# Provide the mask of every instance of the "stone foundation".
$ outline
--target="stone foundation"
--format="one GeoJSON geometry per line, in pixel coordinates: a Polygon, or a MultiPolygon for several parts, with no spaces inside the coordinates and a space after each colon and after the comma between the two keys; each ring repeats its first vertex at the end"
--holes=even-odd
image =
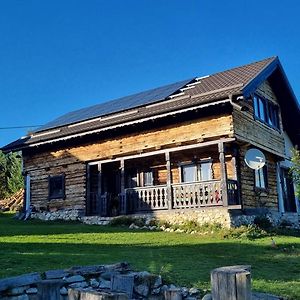
{"type": "MultiPolygon", "coordinates": [[[[215,224],[221,224],[224,228],[237,227],[243,225],[249,225],[253,223],[256,216],[264,216],[269,219],[273,226],[277,227],[283,225],[286,227],[296,228],[300,228],[299,222],[300,220],[300,216],[296,213],[282,213],[272,210],[254,210],[251,212],[243,211],[239,209],[228,209],[224,207],[213,207],[211,208],[195,209],[163,211],[155,211],[151,213],[128,215],[128,217],[137,218],[143,218],[146,220],[156,219],[168,222],[168,223],[181,225],[187,221],[192,221],[197,222],[200,226],[208,223],[215,224]]],[[[47,221],[54,220],[79,221],[91,225],[108,225],[113,218],[114,217],[84,216],[82,211],[72,210],[60,210],[53,212],[33,212],[30,217],[33,218],[47,221]]]]}

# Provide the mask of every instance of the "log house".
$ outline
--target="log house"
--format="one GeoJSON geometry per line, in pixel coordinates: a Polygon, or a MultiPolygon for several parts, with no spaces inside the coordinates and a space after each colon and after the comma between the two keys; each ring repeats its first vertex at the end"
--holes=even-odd
{"type": "Polygon", "coordinates": [[[290,166],[291,148],[300,145],[300,108],[278,58],[272,57],[261,61],[203,77],[197,77],[69,113],[43,126],[34,132],[2,148],[5,152],[22,151],[26,191],[26,206],[37,212],[49,212],[61,210],[76,210],[80,216],[110,216],[145,213],[204,210],[209,208],[224,209],[239,215],[248,215],[269,211],[285,216],[293,215],[299,223],[299,204],[295,196],[293,183],[288,171],[290,166]],[[267,161],[263,169],[255,171],[247,167],[244,161],[245,152],[250,148],[258,148],[265,154],[267,161]]]}

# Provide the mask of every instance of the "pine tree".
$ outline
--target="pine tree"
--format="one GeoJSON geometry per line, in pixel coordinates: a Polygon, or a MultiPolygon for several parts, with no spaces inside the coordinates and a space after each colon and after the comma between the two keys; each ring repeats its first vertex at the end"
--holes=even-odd
{"type": "Polygon", "coordinates": [[[8,197],[18,191],[23,187],[23,180],[21,163],[20,159],[16,153],[10,153],[5,155],[1,150],[0,152],[0,199],[8,197]]]}

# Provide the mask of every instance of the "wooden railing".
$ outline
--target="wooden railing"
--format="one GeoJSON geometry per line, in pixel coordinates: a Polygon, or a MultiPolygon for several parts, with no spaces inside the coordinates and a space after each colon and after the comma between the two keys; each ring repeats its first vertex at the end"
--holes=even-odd
{"type": "MultiPolygon", "coordinates": [[[[211,180],[211,181],[172,184],[171,189],[172,207],[169,208],[177,209],[194,208],[217,206],[223,206],[221,183],[219,180],[211,180]]],[[[168,209],[168,199],[167,194],[168,190],[167,185],[157,185],[159,186],[154,186],[131,188],[125,189],[125,194],[119,194],[118,213],[125,214],[142,211],[163,210],[168,209]]],[[[103,216],[110,215],[109,207],[111,202],[110,195],[106,193],[100,197],[95,193],[90,193],[90,204],[89,213],[101,215],[103,216]]],[[[239,204],[239,197],[237,180],[228,180],[227,184],[228,192],[228,205],[235,205],[239,204]]]]}
{"type": "Polygon", "coordinates": [[[167,203],[167,186],[163,185],[155,186],[133,188],[129,188],[125,190],[126,192],[127,212],[141,211],[154,210],[160,210],[168,208],[167,203]]]}
{"type": "Polygon", "coordinates": [[[219,206],[223,205],[222,201],[222,197],[221,186],[220,181],[213,180],[213,181],[198,182],[186,183],[174,184],[172,185],[173,207],[174,209],[189,208],[195,208],[207,206],[219,206]]]}

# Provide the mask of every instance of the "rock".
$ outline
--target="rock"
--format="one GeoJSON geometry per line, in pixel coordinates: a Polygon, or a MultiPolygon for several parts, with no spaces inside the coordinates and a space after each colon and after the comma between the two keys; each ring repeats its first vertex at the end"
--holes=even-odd
{"type": "Polygon", "coordinates": [[[37,288],[35,288],[31,287],[33,288],[28,288],[26,291],[27,294],[37,294],[38,291],[37,288]]]}
{"type": "Polygon", "coordinates": [[[182,287],[181,289],[181,293],[184,298],[186,298],[187,297],[189,293],[189,289],[185,287],[182,287]]]}
{"type": "Polygon", "coordinates": [[[161,292],[163,293],[169,289],[170,288],[166,285],[163,285],[161,288],[161,292]]]}
{"type": "Polygon", "coordinates": [[[152,295],[156,295],[160,294],[161,290],[161,289],[159,286],[158,288],[154,288],[151,293],[152,295]]]}
{"type": "Polygon", "coordinates": [[[140,284],[136,286],[135,285],[134,289],[136,293],[144,297],[147,297],[149,293],[149,287],[145,284],[140,284]]]}
{"type": "Polygon", "coordinates": [[[6,299],[13,300],[29,300],[29,298],[27,294],[21,294],[23,295],[13,296],[6,299]]]}
{"type": "Polygon", "coordinates": [[[88,286],[88,285],[85,281],[83,282],[76,282],[69,285],[70,288],[84,288],[88,286]]]}
{"type": "Polygon", "coordinates": [[[68,272],[64,270],[51,270],[44,272],[45,278],[48,279],[59,279],[65,277],[69,276],[68,275],[68,272]]]}
{"type": "Polygon", "coordinates": [[[101,289],[110,289],[111,287],[111,281],[107,280],[100,280],[98,287],[101,289]]]}
{"type": "Polygon", "coordinates": [[[105,272],[101,274],[101,278],[105,280],[111,280],[112,277],[114,273],[112,272],[105,272]]]}
{"type": "Polygon", "coordinates": [[[204,296],[202,299],[203,300],[212,300],[212,294],[209,293],[205,295],[204,296]]]}
{"type": "Polygon", "coordinates": [[[31,274],[26,274],[19,276],[12,277],[3,279],[0,280],[0,292],[10,288],[13,287],[18,287],[28,285],[39,282],[41,279],[41,277],[39,273],[29,273],[31,274]]]}
{"type": "Polygon", "coordinates": [[[170,284],[169,287],[169,289],[177,289],[177,286],[173,285],[175,284],[170,284]]]}
{"type": "Polygon", "coordinates": [[[154,288],[158,288],[158,287],[162,286],[162,278],[160,274],[159,277],[158,275],[155,281],[153,286],[154,288]]]}
{"type": "Polygon", "coordinates": [[[192,288],[189,290],[189,294],[192,296],[200,294],[200,290],[196,288],[192,288]]]}
{"type": "Polygon", "coordinates": [[[10,289],[9,289],[7,294],[12,296],[17,295],[23,294],[25,291],[25,290],[29,288],[29,286],[19,286],[21,287],[17,287],[10,289]]]}
{"type": "Polygon", "coordinates": [[[270,294],[264,293],[252,292],[252,298],[250,299],[255,300],[283,300],[284,298],[270,294]]]}
{"type": "Polygon", "coordinates": [[[68,295],[68,291],[66,287],[62,287],[60,290],[60,294],[63,295],[68,295]]]}
{"type": "Polygon", "coordinates": [[[94,288],[95,288],[99,287],[99,283],[95,278],[91,278],[93,279],[90,279],[90,285],[94,288]]]}
{"type": "Polygon", "coordinates": [[[102,265],[92,265],[90,266],[80,266],[74,267],[68,270],[71,273],[75,275],[83,275],[81,276],[90,275],[98,275],[105,271],[105,267],[102,265]]]}
{"type": "Polygon", "coordinates": [[[73,275],[75,276],[65,277],[64,279],[67,283],[71,283],[80,282],[84,281],[85,279],[83,276],[79,275],[73,275]]]}

